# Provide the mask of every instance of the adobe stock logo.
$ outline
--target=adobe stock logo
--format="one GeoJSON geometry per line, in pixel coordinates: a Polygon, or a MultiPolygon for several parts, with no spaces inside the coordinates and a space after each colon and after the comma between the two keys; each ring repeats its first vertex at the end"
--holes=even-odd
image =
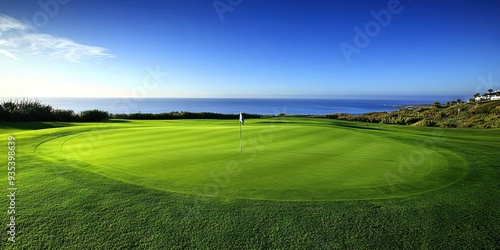
{"type": "Polygon", "coordinates": [[[340,48],[344,56],[348,63],[351,63],[353,54],[360,54],[364,48],[368,46],[373,38],[377,37],[381,32],[383,28],[387,27],[392,21],[392,16],[399,14],[403,11],[404,7],[401,4],[399,0],[390,0],[387,4],[387,9],[377,12],[371,9],[370,14],[375,19],[366,23],[363,30],[357,26],[354,27],[355,34],[353,40],[353,45],[345,42],[340,43],[340,48]]]}
{"type": "Polygon", "coordinates": [[[54,18],[59,12],[60,10],[60,6],[68,4],[71,0],[39,0],[37,3],[42,10],[35,12],[32,17],[31,19],[33,20],[29,20],[25,17],[22,18],[25,23],[29,23],[32,27],[36,27],[39,28],[44,26],[48,24],[50,18],[54,18]]]}
{"type": "Polygon", "coordinates": [[[227,11],[231,12],[235,10],[235,7],[239,6],[243,1],[244,0],[224,0],[227,1],[227,4],[220,0],[214,0],[212,4],[219,17],[220,21],[224,21],[224,15],[227,11]]]}

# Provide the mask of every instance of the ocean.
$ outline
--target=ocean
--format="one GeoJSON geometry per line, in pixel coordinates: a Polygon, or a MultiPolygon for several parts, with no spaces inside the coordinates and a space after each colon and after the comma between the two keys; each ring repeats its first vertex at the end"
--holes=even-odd
{"type": "MultiPolygon", "coordinates": [[[[208,112],[228,114],[236,114],[240,112],[256,114],[271,115],[277,115],[281,113],[289,114],[308,115],[319,115],[335,113],[340,113],[359,114],[371,112],[390,111],[396,110],[395,106],[402,106],[416,104],[431,104],[435,101],[445,102],[452,100],[443,98],[439,99],[426,98],[406,100],[390,100],[344,99],[247,99],[225,98],[147,98],[143,99],[125,98],[30,98],[39,100],[44,104],[50,105],[54,108],[61,109],[69,109],[79,113],[84,110],[97,109],[109,112],[113,114],[124,113],[158,113],[176,111],[201,112],[208,112]]],[[[10,98],[1,98],[7,100],[10,98]]]]}

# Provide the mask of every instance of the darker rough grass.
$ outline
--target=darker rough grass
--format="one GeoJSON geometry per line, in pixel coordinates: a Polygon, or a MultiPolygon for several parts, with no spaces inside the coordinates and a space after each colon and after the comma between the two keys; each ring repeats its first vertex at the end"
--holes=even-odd
{"type": "MultiPolygon", "coordinates": [[[[284,202],[241,200],[226,201],[160,192],[118,182],[90,173],[74,170],[69,171],[63,164],[53,164],[51,171],[41,172],[36,169],[45,167],[34,160],[31,168],[24,171],[23,181],[31,184],[23,189],[19,198],[19,235],[16,248],[82,249],[185,248],[313,248],[399,249],[404,248],[460,249],[471,248],[494,249],[497,238],[498,222],[497,201],[491,188],[485,190],[481,197],[466,184],[474,181],[479,176],[470,176],[453,190],[398,199],[367,201],[321,202],[284,202]]],[[[3,247],[13,246],[2,242],[3,247]]]]}

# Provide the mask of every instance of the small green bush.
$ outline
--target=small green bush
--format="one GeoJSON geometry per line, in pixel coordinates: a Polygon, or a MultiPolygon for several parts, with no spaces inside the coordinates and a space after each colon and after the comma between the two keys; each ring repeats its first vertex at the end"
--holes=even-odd
{"type": "Polygon", "coordinates": [[[108,112],[102,111],[95,109],[94,110],[90,110],[82,111],[79,116],[81,120],[81,121],[88,122],[98,122],[107,120],[110,116],[108,112]]]}

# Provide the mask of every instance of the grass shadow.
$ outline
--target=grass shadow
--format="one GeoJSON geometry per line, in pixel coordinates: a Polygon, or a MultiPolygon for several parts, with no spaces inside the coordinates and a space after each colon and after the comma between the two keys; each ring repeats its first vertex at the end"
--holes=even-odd
{"type": "MultiPolygon", "coordinates": [[[[35,130],[55,128],[65,127],[69,127],[74,126],[78,124],[85,124],[88,122],[0,122],[0,129],[3,128],[8,129],[31,130],[35,130]]],[[[113,120],[109,120],[102,122],[105,123],[128,123],[131,121],[127,120],[117,119],[111,119],[113,120]]]]}
{"type": "Polygon", "coordinates": [[[336,126],[342,127],[355,129],[372,130],[384,130],[380,128],[377,128],[370,126],[367,124],[362,125],[360,124],[354,124],[340,123],[336,123],[331,125],[336,126]]]}
{"type": "Polygon", "coordinates": [[[0,122],[0,128],[12,129],[27,130],[36,130],[53,128],[64,127],[73,126],[73,124],[64,122],[0,122]]]}

